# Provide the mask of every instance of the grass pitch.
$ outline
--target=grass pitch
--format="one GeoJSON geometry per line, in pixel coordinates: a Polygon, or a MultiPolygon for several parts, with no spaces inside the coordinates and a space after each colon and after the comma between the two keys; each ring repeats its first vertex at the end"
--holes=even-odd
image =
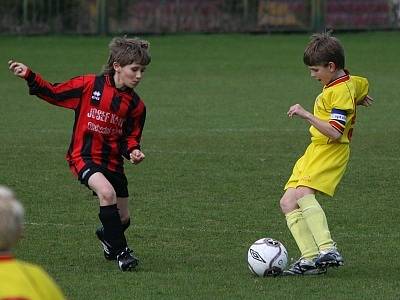
{"type": "Polygon", "coordinates": [[[262,237],[272,237],[282,241],[293,259],[299,255],[277,204],[294,163],[309,142],[308,126],[303,120],[286,118],[286,111],[291,104],[300,103],[310,110],[322,86],[312,80],[302,62],[302,54],[309,35],[201,35],[150,37],[153,60],[138,91],[147,104],[148,116],[143,136],[143,149],[147,158],[140,166],[127,166],[131,197],[132,226],[127,233],[128,240],[142,261],[137,272],[121,273],[115,264],[104,260],[94,231],[98,223],[98,204],[88,191],[73,178],[64,159],[69,142],[73,121],[73,112],[50,105],[27,94],[25,83],[8,73],[7,62],[10,58],[24,62],[52,82],[59,82],[80,74],[97,73],[106,60],[109,38],[77,37],[0,37],[2,63],[0,106],[0,183],[13,187],[27,209],[26,235],[15,250],[18,257],[41,265],[54,277],[69,299],[283,299],[400,299],[398,247],[399,235],[399,117],[400,105],[398,92],[400,32],[339,34],[347,53],[347,66],[352,73],[368,77],[376,102],[371,109],[359,108],[352,146],[352,157],[346,174],[334,198],[318,197],[327,214],[331,232],[347,262],[343,268],[329,271],[326,276],[298,278],[255,278],[246,267],[246,251],[252,242],[262,237]]]}

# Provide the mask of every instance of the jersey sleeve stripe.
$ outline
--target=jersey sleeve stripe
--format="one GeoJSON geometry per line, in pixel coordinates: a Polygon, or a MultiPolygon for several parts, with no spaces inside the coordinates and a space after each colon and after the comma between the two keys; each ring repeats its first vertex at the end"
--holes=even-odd
{"type": "Polygon", "coordinates": [[[75,109],[78,105],[82,96],[83,90],[84,80],[82,76],[73,78],[63,83],[53,84],[45,80],[38,74],[31,72],[26,79],[28,84],[30,94],[35,95],[39,97],[52,104],[68,108],[75,109]]]}
{"type": "Polygon", "coordinates": [[[72,99],[80,98],[80,97],[82,93],[82,88],[79,88],[73,89],[63,92],[56,93],[49,89],[45,88],[40,88],[42,89],[38,89],[38,92],[34,94],[36,94],[48,97],[58,102],[64,101],[72,99]]]}
{"type": "Polygon", "coordinates": [[[340,123],[334,120],[330,120],[329,123],[332,127],[342,134],[343,134],[345,127],[340,123]]]}

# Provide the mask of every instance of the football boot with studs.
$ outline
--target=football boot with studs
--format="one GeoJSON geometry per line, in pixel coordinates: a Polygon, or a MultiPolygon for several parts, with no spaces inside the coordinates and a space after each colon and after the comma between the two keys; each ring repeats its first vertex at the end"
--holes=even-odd
{"type": "Polygon", "coordinates": [[[316,266],[315,261],[316,260],[310,260],[302,258],[301,258],[295,262],[287,269],[283,271],[283,275],[285,276],[308,275],[318,275],[326,273],[326,268],[321,268],[316,266]]]}
{"type": "Polygon", "coordinates": [[[117,256],[118,267],[119,267],[121,271],[131,271],[139,264],[139,260],[138,259],[134,254],[132,250],[127,247],[121,251],[117,256]]]}
{"type": "Polygon", "coordinates": [[[325,250],[321,250],[319,255],[316,259],[315,262],[316,266],[322,268],[343,266],[344,264],[344,260],[342,256],[338,251],[336,247],[332,247],[332,248],[325,250]]]}

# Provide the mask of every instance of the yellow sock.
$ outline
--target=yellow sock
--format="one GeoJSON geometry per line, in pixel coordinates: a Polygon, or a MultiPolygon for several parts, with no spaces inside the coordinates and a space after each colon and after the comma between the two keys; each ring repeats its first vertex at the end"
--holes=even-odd
{"type": "Polygon", "coordinates": [[[286,219],[288,227],[292,234],[294,238],[301,253],[301,258],[312,259],[318,255],[318,248],[316,244],[312,234],[307,225],[303,217],[302,213],[300,209],[297,209],[287,214],[286,215],[286,219]]]}
{"type": "Polygon", "coordinates": [[[320,250],[324,250],[333,247],[334,245],[328,226],[326,216],[322,208],[316,199],[315,195],[311,194],[303,197],[298,200],[298,204],[301,210],[302,210],[302,214],[308,226],[319,249],[320,250]]]}

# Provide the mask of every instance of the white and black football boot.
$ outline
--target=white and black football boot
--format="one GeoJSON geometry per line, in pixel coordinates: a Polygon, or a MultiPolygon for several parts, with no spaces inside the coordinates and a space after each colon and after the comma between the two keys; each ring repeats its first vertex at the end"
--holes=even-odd
{"type": "Polygon", "coordinates": [[[320,251],[320,253],[315,262],[316,266],[325,268],[330,267],[336,267],[343,266],[344,264],[344,260],[342,256],[339,252],[336,247],[332,247],[332,248],[325,250],[320,251]]]}
{"type": "Polygon", "coordinates": [[[118,267],[119,267],[121,271],[132,271],[139,264],[139,260],[138,259],[134,254],[132,250],[127,247],[121,251],[117,256],[118,267]]]}
{"type": "Polygon", "coordinates": [[[326,268],[317,267],[314,260],[310,260],[301,258],[291,265],[288,269],[283,271],[283,275],[285,276],[290,275],[288,276],[305,275],[318,275],[326,273],[326,268]]]}

